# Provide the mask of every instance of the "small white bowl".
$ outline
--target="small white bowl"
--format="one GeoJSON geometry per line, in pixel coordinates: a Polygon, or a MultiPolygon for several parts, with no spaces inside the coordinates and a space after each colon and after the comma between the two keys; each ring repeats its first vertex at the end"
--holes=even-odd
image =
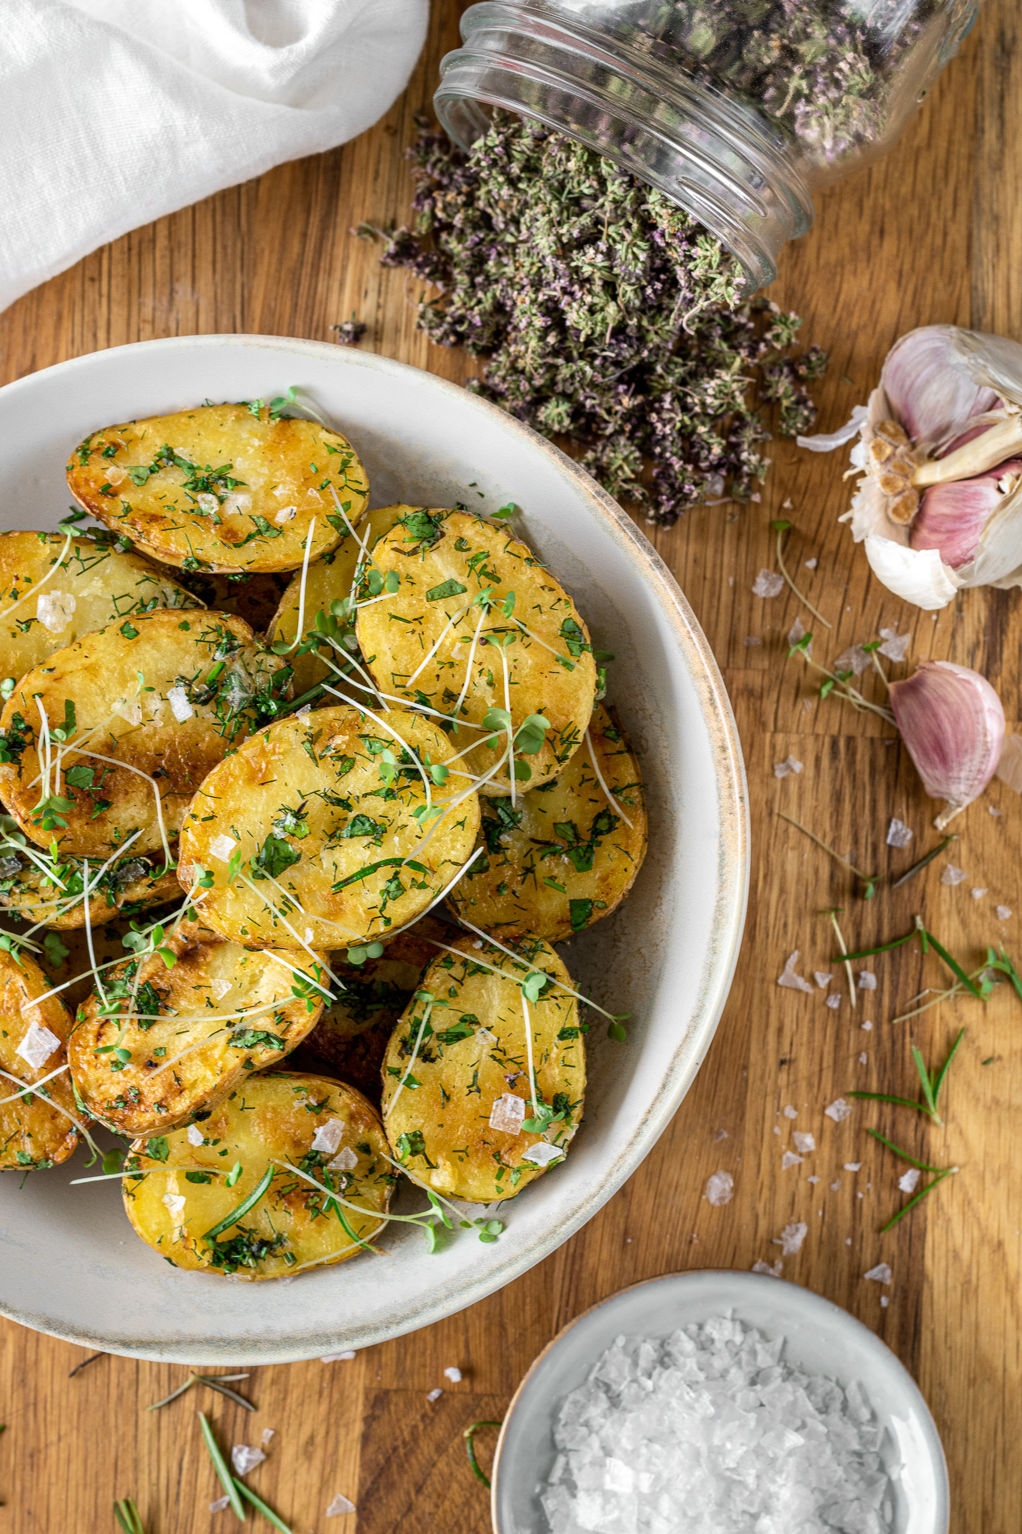
{"type": "Polygon", "coordinates": [[[498,1440],[492,1480],[492,1514],[494,1534],[549,1534],[536,1490],[549,1473],[555,1456],[553,1426],[564,1397],[584,1382],[594,1364],[619,1335],[665,1337],[682,1326],[728,1312],[771,1337],[785,1336],[784,1359],[843,1384],[859,1381],[879,1422],[887,1427],[892,1447],[888,1462],[895,1494],[894,1534],[948,1534],[949,1492],[946,1464],[936,1427],[920,1391],[897,1357],[875,1334],[839,1306],[795,1284],[750,1272],[711,1269],[669,1274],[639,1283],[613,1294],[570,1322],[534,1361],[512,1400],[498,1440]]]}

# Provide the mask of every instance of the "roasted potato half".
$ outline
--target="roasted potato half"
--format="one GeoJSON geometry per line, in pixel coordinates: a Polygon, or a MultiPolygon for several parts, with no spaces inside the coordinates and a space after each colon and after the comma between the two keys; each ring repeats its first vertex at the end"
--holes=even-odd
{"type": "Polygon", "coordinates": [[[383,1063],[383,1122],[395,1156],[415,1179],[442,1194],[485,1203],[514,1196],[566,1150],[581,1117],[585,1085],[585,1054],[576,998],[564,988],[571,980],[558,954],[539,940],[526,943],[519,963],[491,945],[464,937],[433,961],[394,1032],[383,1063]],[[545,981],[527,979],[538,973],[545,981]]]}
{"type": "Polygon", "coordinates": [[[324,1062],[342,1079],[358,1087],[373,1102],[379,1101],[382,1061],[395,1024],[418,985],[421,975],[438,953],[437,942],[449,943],[452,930],[428,915],[387,942],[381,955],[357,966],[333,957],[332,968],[342,987],[340,997],[327,1008],[302,1046],[302,1053],[324,1062]]]}
{"type": "Polygon", "coordinates": [[[387,1158],[387,1143],[377,1113],[356,1089],[322,1076],[264,1072],[215,1108],[203,1124],[134,1143],[126,1168],[136,1167],[142,1175],[123,1179],[125,1208],[137,1233],[154,1250],[180,1268],[222,1272],[250,1280],[274,1278],[346,1260],[364,1248],[384,1223],[396,1175],[387,1158]]]}
{"type": "Polygon", "coordinates": [[[398,520],[416,509],[402,503],[369,511],[353,534],[347,530],[336,548],[309,565],[304,577],[300,571],[292,577],[269,626],[268,643],[290,643],[296,639],[300,622],[304,637],[319,630],[325,634],[319,649],[294,654],[290,659],[294,674],[294,694],[299,698],[331,673],[320,655],[343,667],[344,652],[331,645],[324,632],[330,625],[332,602],[349,602],[354,596],[358,566],[375,544],[398,520]],[[317,626],[317,616],[323,617],[317,626]]]}
{"type": "Polygon", "coordinates": [[[118,621],[159,608],[191,608],[203,605],[191,592],[136,553],[119,550],[108,533],[101,537],[25,531],[0,532],[0,678],[18,678],[81,636],[118,621]]]}
{"type": "Polygon", "coordinates": [[[67,1160],[78,1143],[75,1106],[67,1073],[66,1042],[72,1026],[69,1015],[59,998],[47,995],[53,985],[38,964],[24,951],[17,957],[0,949],[0,1169],[24,1170],[51,1166],[67,1160]],[[36,1093],[18,1090],[38,1084],[36,1093]]]}
{"type": "MultiPolygon", "coordinates": [[[[162,854],[135,857],[132,850],[106,867],[96,862],[87,872],[82,859],[55,857],[27,844],[22,832],[8,830],[0,839],[0,908],[16,922],[34,925],[40,923],[60,932],[86,925],[86,871],[89,886],[88,921],[94,927],[181,897],[175,867],[165,869],[162,854]]],[[[2,817],[10,828],[14,824],[9,817],[2,817]]]]}
{"type": "Polygon", "coordinates": [[[647,830],[639,765],[618,722],[602,704],[596,706],[584,743],[557,778],[518,796],[516,805],[508,797],[483,799],[478,856],[448,898],[458,914],[505,941],[531,934],[552,942],[563,940],[614,910],[627,895],[645,855],[647,830]]]}
{"type": "Polygon", "coordinates": [[[257,643],[247,625],[238,618],[202,610],[190,613],[158,611],[124,620],[80,639],[25,675],[11,694],[0,718],[0,796],[29,839],[45,847],[56,841],[62,854],[101,859],[114,855],[122,844],[138,857],[165,846],[175,836],[187,804],[207,773],[286,691],[290,674],[283,662],[257,643]]]}
{"type": "Polygon", "coordinates": [[[307,545],[316,559],[336,544],[348,521],[357,523],[368,501],[368,481],[356,453],[344,435],[312,421],[281,416],[258,400],[250,403],[211,405],[107,427],[92,433],[73,452],[67,466],[68,486],[77,502],[108,527],[170,566],[224,573],[291,570],[301,564],[307,545]]]}
{"type": "Polygon", "coordinates": [[[405,516],[373,549],[373,561],[360,585],[356,632],[361,649],[377,684],[388,694],[416,698],[458,721],[459,747],[474,745],[461,764],[479,775],[482,793],[508,793],[511,769],[523,788],[534,787],[559,773],[582,742],[594,705],[596,672],[588,633],[571,598],[534,555],[505,528],[459,511],[415,510],[405,516]]]}
{"type": "Polygon", "coordinates": [[[470,856],[479,824],[478,797],[451,773],[438,785],[452,749],[444,733],[425,718],[395,708],[375,718],[352,707],[340,706],[290,717],[257,732],[211,773],[196,794],[181,831],[179,878],[186,890],[200,884],[199,906],[204,920],[225,936],[249,946],[333,948],[374,939],[413,921],[442,891],[470,856]]]}
{"type": "Polygon", "coordinates": [[[291,954],[247,950],[192,922],[183,922],[165,936],[157,952],[121,964],[97,978],[97,989],[80,1008],[68,1048],[69,1067],[80,1098],[93,1116],[115,1131],[130,1136],[151,1135],[194,1119],[202,1120],[252,1072],[281,1061],[312,1029],[324,1009],[326,966],[307,957],[302,967],[291,954]]]}

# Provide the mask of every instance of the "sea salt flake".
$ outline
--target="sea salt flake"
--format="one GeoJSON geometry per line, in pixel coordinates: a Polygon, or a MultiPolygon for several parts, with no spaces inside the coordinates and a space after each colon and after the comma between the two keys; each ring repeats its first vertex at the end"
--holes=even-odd
{"type": "Polygon", "coordinates": [[[349,1361],[355,1358],[356,1354],[355,1350],[345,1350],[339,1352],[327,1355],[323,1355],[319,1360],[324,1363],[331,1363],[339,1361],[349,1361]]]}
{"type": "Polygon", "coordinates": [[[803,562],[806,569],[815,570],[818,566],[819,561],[817,557],[812,557],[803,562]]]}
{"type": "Polygon", "coordinates": [[[822,988],[826,988],[829,984],[832,978],[831,972],[814,971],[813,977],[818,987],[822,988]]]}
{"type": "Polygon", "coordinates": [[[174,717],[178,722],[182,722],[194,716],[194,710],[190,701],[185,687],[179,685],[168,689],[167,698],[174,717]]]}
{"type": "Polygon", "coordinates": [[[780,1277],[783,1269],[783,1265],[781,1259],[777,1259],[774,1264],[769,1264],[762,1260],[757,1260],[752,1266],[751,1270],[753,1273],[762,1274],[767,1276],[780,1277]]]}
{"type": "Polygon", "coordinates": [[[532,1163],[541,1168],[545,1167],[565,1156],[565,1151],[560,1147],[541,1141],[534,1144],[524,1152],[521,1159],[532,1163]]]}
{"type": "Polygon", "coordinates": [[[830,1117],[835,1123],[840,1123],[850,1115],[853,1110],[852,1106],[840,1097],[824,1109],[826,1116],[830,1117]]]}
{"type": "Polygon", "coordinates": [[[840,992],[835,992],[828,995],[826,999],[826,1006],[834,1011],[839,1008],[841,1004],[841,996],[840,992]]]}
{"type": "Polygon", "coordinates": [[[183,1217],[185,1206],[185,1195],[167,1193],[162,1196],[162,1203],[168,1210],[174,1220],[180,1221],[183,1217]]]}
{"type": "Polygon", "coordinates": [[[890,1265],[883,1261],[864,1273],[863,1277],[868,1280],[875,1281],[886,1285],[891,1283],[892,1275],[892,1271],[890,1265]]]}
{"type": "Polygon", "coordinates": [[[209,1512],[214,1513],[222,1511],[230,1505],[230,1498],[225,1495],[216,1499],[209,1504],[209,1512]]]}
{"type": "Polygon", "coordinates": [[[940,881],[942,885],[951,886],[956,886],[965,880],[966,874],[961,868],[949,863],[942,872],[940,881]]]}
{"type": "Polygon", "coordinates": [[[844,1163],[844,1169],[849,1171],[856,1172],[861,1169],[862,1163],[860,1162],[853,1163],[844,1163]]]}
{"type": "Polygon", "coordinates": [[[808,1183],[815,1186],[822,1180],[818,1175],[810,1175],[807,1179],[808,1183]]]}
{"type": "Polygon", "coordinates": [[[337,1118],[331,1118],[317,1127],[310,1147],[312,1151],[325,1153],[332,1156],[338,1151],[344,1134],[345,1126],[344,1122],[337,1118]]]}
{"type": "Polygon", "coordinates": [[[744,645],[747,647],[757,647],[762,646],[763,641],[760,637],[754,636],[746,636],[744,640],[744,645]]]}
{"type": "Polygon", "coordinates": [[[137,698],[130,700],[120,700],[114,705],[113,712],[130,725],[139,726],[142,722],[142,704],[137,698]]]}
{"type": "Polygon", "coordinates": [[[58,633],[68,626],[76,608],[76,598],[70,593],[54,592],[40,592],[37,598],[36,609],[37,620],[51,633],[58,633]]]}
{"type": "Polygon", "coordinates": [[[921,1173],[920,1169],[910,1166],[898,1180],[898,1186],[901,1191],[909,1194],[913,1193],[920,1179],[921,1173]]]}
{"type": "Polygon", "coordinates": [[[732,1174],[723,1170],[718,1170],[708,1178],[705,1188],[705,1197],[712,1206],[723,1206],[730,1202],[733,1196],[734,1182],[732,1174]]]}
{"type": "Polygon", "coordinates": [[[911,632],[899,636],[895,628],[881,628],[880,633],[882,642],[878,648],[878,653],[895,662],[900,662],[904,660],[907,654],[911,640],[911,632]]]}
{"type": "MultiPolygon", "coordinates": [[[[787,636],[787,643],[789,647],[795,645],[806,636],[807,631],[800,617],[796,616],[790,629],[787,636]]],[[[811,653],[811,646],[807,646],[807,653],[811,653]]]]}
{"type": "Polygon", "coordinates": [[[873,1027],[872,1021],[866,1018],[860,1026],[863,1031],[871,1031],[873,1027]]]}
{"type": "Polygon", "coordinates": [[[808,1233],[808,1225],[803,1222],[790,1222],[783,1228],[780,1238],[773,1238],[772,1244],[782,1245],[782,1256],[794,1255],[799,1252],[808,1233]]]}
{"type": "Polygon", "coordinates": [[[752,594],[761,598],[774,598],[784,589],[784,581],[782,575],[767,569],[761,569],[752,587],[752,594]]]}
{"type": "Polygon", "coordinates": [[[446,1378],[453,1383],[458,1383],[462,1381],[463,1377],[462,1370],[456,1366],[446,1366],[443,1372],[446,1378]]]}
{"type": "Polygon", "coordinates": [[[999,920],[1004,921],[1010,918],[1012,914],[1012,909],[1002,905],[998,905],[996,908],[996,915],[999,920]]]}
{"type": "Polygon", "coordinates": [[[868,1054],[864,1051],[859,1053],[858,1057],[858,1063],[862,1065],[866,1064],[868,1060],[868,1054]]]}
{"type": "Polygon", "coordinates": [[[812,986],[802,977],[796,973],[795,968],[799,958],[799,950],[795,950],[789,956],[785,962],[784,968],[776,983],[780,986],[793,989],[808,993],[812,993],[812,986]]]}
{"type": "Polygon", "coordinates": [[[325,1517],[335,1517],[345,1515],[356,1511],[355,1504],[342,1494],[338,1493],[331,1501],[325,1510],[325,1517]]]}
{"type": "Polygon", "coordinates": [[[497,1036],[485,1027],[481,1027],[476,1030],[476,1038],[481,1040],[488,1045],[493,1045],[497,1043],[497,1036]]]}
{"type": "Polygon", "coordinates": [[[354,1149],[349,1146],[340,1149],[338,1153],[327,1164],[327,1170],[351,1171],[358,1165],[358,1156],[354,1149]]]}
{"type": "Polygon", "coordinates": [[[792,773],[801,774],[804,765],[790,754],[784,761],[774,763],[773,772],[775,778],[782,779],[792,773]]]}
{"type": "Polygon", "coordinates": [[[977,887],[971,890],[971,895],[973,899],[981,899],[989,893],[989,889],[977,887]]]}
{"type": "Polygon", "coordinates": [[[273,519],[276,524],[280,525],[293,519],[297,513],[297,506],[293,505],[289,505],[278,510],[275,514],[273,519]]]}
{"type": "Polygon", "coordinates": [[[243,1476],[265,1460],[266,1456],[262,1449],[244,1444],[237,1444],[232,1447],[231,1454],[231,1461],[235,1474],[243,1476]]]}
{"type": "Polygon", "coordinates": [[[858,986],[860,990],[871,991],[877,989],[877,980],[876,975],[871,971],[863,970],[858,973],[858,986]]]}
{"type": "Polygon", "coordinates": [[[882,1308],[887,1308],[890,1302],[888,1295],[882,1295],[880,1298],[880,1303],[882,1308]]]}
{"type": "Polygon", "coordinates": [[[210,854],[221,862],[227,862],[237,846],[237,841],[228,835],[220,833],[210,841],[210,854]]]}
{"type": "Polygon", "coordinates": [[[999,817],[1002,815],[1002,811],[997,807],[991,804],[992,805],[988,805],[988,813],[995,817],[999,817]]]}
{"type": "Polygon", "coordinates": [[[33,1069],[41,1069],[60,1045],[60,1039],[49,1029],[34,1021],[29,1026],[14,1053],[21,1058],[33,1069]]]}
{"type": "Polygon", "coordinates": [[[830,1188],[831,1191],[838,1191],[841,1186],[840,1180],[831,1181],[830,1188]]]}
{"type": "Polygon", "coordinates": [[[512,1093],[505,1093],[495,1099],[491,1107],[488,1122],[490,1128],[516,1136],[520,1134],[522,1124],[526,1116],[526,1103],[524,1099],[512,1093]]]}
{"type": "Polygon", "coordinates": [[[839,675],[849,672],[856,676],[861,675],[871,664],[868,653],[858,645],[847,648],[833,663],[832,670],[839,675]]]}
{"type": "Polygon", "coordinates": [[[782,1170],[786,1170],[795,1165],[801,1164],[803,1158],[789,1151],[785,1151],[782,1156],[781,1163],[782,1170]]]}
{"type": "Polygon", "coordinates": [[[204,1137],[200,1128],[197,1125],[193,1124],[188,1126],[186,1134],[189,1143],[193,1146],[198,1147],[204,1145],[204,1137]]]}
{"type": "Polygon", "coordinates": [[[888,845],[899,848],[905,847],[913,840],[914,831],[898,818],[892,818],[888,828],[886,840],[888,845]]]}
{"type": "Polygon", "coordinates": [[[815,1139],[812,1133],[804,1131],[795,1130],[792,1134],[792,1139],[797,1151],[801,1153],[808,1153],[816,1150],[816,1144],[815,1139]]]}
{"type": "Polygon", "coordinates": [[[441,1397],[444,1392],[441,1387],[436,1387],[427,1392],[426,1400],[431,1403],[435,1402],[441,1397]]]}
{"type": "Polygon", "coordinates": [[[788,1104],[783,1107],[782,1111],[785,1117],[792,1120],[798,1117],[798,1110],[792,1105],[788,1104]]]}

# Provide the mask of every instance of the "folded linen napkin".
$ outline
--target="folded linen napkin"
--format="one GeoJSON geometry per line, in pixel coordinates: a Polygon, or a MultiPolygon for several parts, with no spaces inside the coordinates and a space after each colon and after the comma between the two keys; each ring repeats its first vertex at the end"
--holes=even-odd
{"type": "Polygon", "coordinates": [[[3,39],[0,60],[0,308],[97,247],[131,229],[291,159],[330,148],[357,135],[381,117],[404,87],[425,38],[429,0],[3,0],[3,39]]]}

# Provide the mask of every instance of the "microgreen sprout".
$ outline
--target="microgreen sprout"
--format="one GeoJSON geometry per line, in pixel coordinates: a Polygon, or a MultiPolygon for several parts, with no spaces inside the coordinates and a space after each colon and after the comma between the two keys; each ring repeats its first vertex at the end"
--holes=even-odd
{"type": "Polygon", "coordinates": [[[469,1464],[475,1476],[487,1489],[491,1489],[491,1479],[484,1473],[479,1464],[474,1443],[475,1434],[480,1428],[492,1426],[498,1427],[502,1426],[501,1420],[487,1419],[480,1419],[470,1424],[463,1432],[469,1464]]]}
{"type": "Polygon", "coordinates": [[[776,811],[778,817],[795,827],[825,852],[836,862],[850,872],[862,886],[861,893],[863,899],[871,899],[875,895],[880,875],[868,875],[864,873],[814,833],[794,818],[781,811],[776,811]]]}
{"type": "Polygon", "coordinates": [[[916,916],[913,928],[902,936],[885,943],[844,955],[847,960],[852,961],[887,952],[904,945],[919,937],[923,955],[932,949],[956,977],[957,981],[977,999],[985,1000],[988,993],[976,979],[969,975],[959,963],[923,924],[920,918],[916,916]]]}
{"type": "Polygon", "coordinates": [[[858,689],[850,685],[851,672],[833,672],[813,659],[810,653],[812,634],[806,633],[788,649],[788,659],[798,654],[807,666],[823,675],[824,680],[820,687],[820,698],[825,698],[833,694],[852,705],[857,711],[870,711],[894,726],[895,722],[893,713],[890,709],[866,699],[858,689]]]}
{"type": "Polygon", "coordinates": [[[827,630],[831,630],[832,626],[798,587],[790,574],[784,561],[783,554],[787,533],[794,527],[790,520],[772,520],[770,526],[777,533],[776,550],[778,566],[783,578],[795,596],[827,630]]]}
{"type": "Polygon", "coordinates": [[[852,1009],[857,1007],[857,997],[855,983],[850,961],[853,956],[848,953],[847,947],[837,920],[838,915],[842,913],[843,908],[839,907],[826,910],[819,913],[828,917],[831,923],[837,939],[840,951],[840,961],[843,965],[846,976],[852,1009]]]}

